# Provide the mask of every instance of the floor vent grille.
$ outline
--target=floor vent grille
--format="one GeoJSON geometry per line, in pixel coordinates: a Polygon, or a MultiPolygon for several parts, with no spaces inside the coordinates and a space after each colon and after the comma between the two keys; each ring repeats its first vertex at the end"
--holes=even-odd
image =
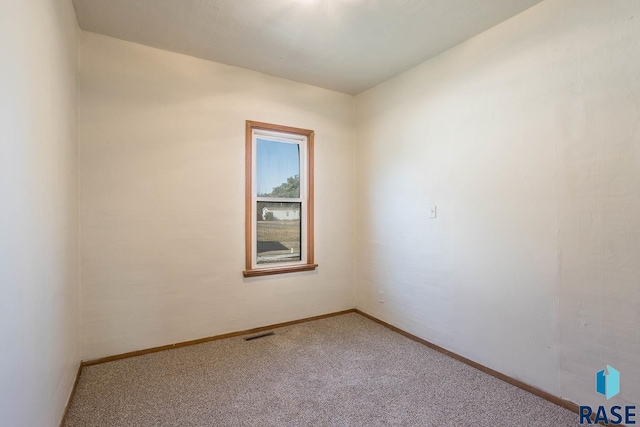
{"type": "Polygon", "coordinates": [[[264,333],[263,333],[251,336],[244,338],[245,341],[249,341],[252,340],[269,336],[275,335],[275,333],[273,332],[266,332],[264,333]]]}

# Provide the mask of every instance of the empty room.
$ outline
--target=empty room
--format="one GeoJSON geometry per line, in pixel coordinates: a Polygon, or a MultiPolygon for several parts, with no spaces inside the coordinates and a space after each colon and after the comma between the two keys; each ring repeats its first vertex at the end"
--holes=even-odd
{"type": "Polygon", "coordinates": [[[636,425],[640,418],[640,0],[2,0],[0,10],[0,338],[0,425],[9,427],[292,426],[527,426],[636,425]]]}

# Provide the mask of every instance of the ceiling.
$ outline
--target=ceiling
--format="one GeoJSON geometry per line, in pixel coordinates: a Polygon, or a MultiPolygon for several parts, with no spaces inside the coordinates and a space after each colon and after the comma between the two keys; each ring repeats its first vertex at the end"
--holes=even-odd
{"type": "Polygon", "coordinates": [[[158,48],[207,59],[350,94],[357,94],[384,81],[527,9],[542,0],[73,0],[81,29],[158,48]]]}

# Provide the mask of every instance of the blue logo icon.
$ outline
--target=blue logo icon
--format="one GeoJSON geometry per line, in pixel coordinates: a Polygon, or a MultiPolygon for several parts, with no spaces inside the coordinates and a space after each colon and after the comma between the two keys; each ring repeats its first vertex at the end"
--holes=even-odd
{"type": "Polygon", "coordinates": [[[607,366],[607,374],[605,374],[605,370],[602,370],[596,373],[596,392],[605,396],[606,396],[607,400],[617,395],[620,391],[620,372],[608,365],[607,366]]]}

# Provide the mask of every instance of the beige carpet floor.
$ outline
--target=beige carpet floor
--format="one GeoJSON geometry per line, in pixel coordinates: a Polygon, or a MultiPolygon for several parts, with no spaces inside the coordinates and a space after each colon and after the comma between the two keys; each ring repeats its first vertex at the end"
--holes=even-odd
{"type": "Polygon", "coordinates": [[[353,313],[276,329],[275,335],[250,341],[237,337],[86,367],[83,371],[67,419],[67,427],[109,426],[386,426],[576,426],[577,415],[415,342],[357,314],[353,313]]]}

